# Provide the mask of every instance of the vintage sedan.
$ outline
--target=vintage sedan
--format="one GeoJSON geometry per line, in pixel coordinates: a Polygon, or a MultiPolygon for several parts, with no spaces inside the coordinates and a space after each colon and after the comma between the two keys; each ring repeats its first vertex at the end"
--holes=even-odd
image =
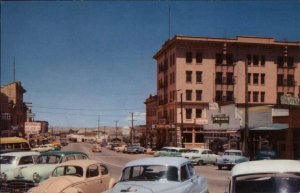
{"type": "Polygon", "coordinates": [[[224,154],[221,157],[217,158],[217,163],[218,169],[222,169],[222,167],[227,167],[227,169],[230,169],[237,164],[240,163],[244,162],[249,161],[249,158],[245,157],[242,151],[240,150],[236,150],[230,149],[232,150],[225,150],[224,154]]]}
{"type": "Polygon", "coordinates": [[[27,193],[64,193],[68,192],[77,193],[98,193],[106,190],[111,188],[115,181],[110,175],[107,167],[98,160],[71,160],[63,163],[59,165],[54,169],[50,178],[40,183],[38,187],[31,188],[27,193]]]}
{"type": "Polygon", "coordinates": [[[126,153],[137,153],[135,154],[140,153],[145,153],[146,151],[146,149],[144,147],[136,145],[132,145],[134,146],[130,146],[126,148],[126,153]]]}
{"type": "Polygon", "coordinates": [[[300,161],[294,160],[260,160],[258,161],[253,161],[241,163],[233,167],[231,174],[230,182],[228,188],[227,192],[230,193],[296,193],[300,192],[300,161]]]}
{"type": "Polygon", "coordinates": [[[24,168],[32,165],[36,163],[37,161],[37,159],[40,154],[40,153],[32,151],[26,151],[24,152],[13,152],[1,154],[0,159],[0,169],[1,173],[11,169],[24,168]]]}
{"type": "Polygon", "coordinates": [[[29,189],[37,185],[41,182],[49,178],[54,168],[59,164],[66,161],[73,160],[89,159],[87,154],[77,151],[52,151],[50,152],[43,153],[38,157],[37,164],[30,166],[26,167],[26,168],[10,170],[1,173],[1,184],[0,192],[25,192],[29,189]]]}
{"type": "Polygon", "coordinates": [[[182,153],[182,157],[184,157],[188,159],[194,164],[202,165],[211,164],[216,164],[217,160],[217,159],[219,156],[213,153],[210,149],[198,148],[192,148],[186,153],[182,153]]]}
{"type": "Polygon", "coordinates": [[[165,157],[180,157],[183,155],[181,154],[188,151],[188,150],[184,148],[176,147],[165,147],[161,148],[158,152],[157,150],[154,154],[155,157],[167,156],[165,157]]]}
{"type": "Polygon", "coordinates": [[[54,147],[49,145],[50,144],[43,144],[45,145],[40,145],[36,147],[31,149],[33,151],[40,152],[41,153],[50,151],[54,151],[56,149],[54,147]]]}
{"type": "Polygon", "coordinates": [[[208,193],[208,187],[207,182],[205,177],[201,177],[196,175],[194,168],[190,161],[188,159],[180,157],[154,157],[131,161],[127,163],[123,169],[121,176],[118,182],[114,185],[112,189],[106,191],[103,193],[120,193],[124,192],[131,193],[129,192],[142,193],[208,193]]]}

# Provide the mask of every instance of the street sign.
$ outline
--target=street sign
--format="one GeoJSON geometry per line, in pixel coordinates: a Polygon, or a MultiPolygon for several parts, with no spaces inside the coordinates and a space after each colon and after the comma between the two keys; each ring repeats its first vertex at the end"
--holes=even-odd
{"type": "Polygon", "coordinates": [[[41,123],[39,122],[25,122],[25,133],[32,134],[38,134],[41,130],[41,123]]]}
{"type": "Polygon", "coordinates": [[[222,124],[224,123],[229,124],[229,116],[227,116],[223,114],[219,115],[212,116],[213,123],[222,124]]]}

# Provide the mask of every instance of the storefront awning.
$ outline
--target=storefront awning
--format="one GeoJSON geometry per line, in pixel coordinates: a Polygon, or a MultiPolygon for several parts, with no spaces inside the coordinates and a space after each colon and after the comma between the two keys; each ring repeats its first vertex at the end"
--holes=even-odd
{"type": "Polygon", "coordinates": [[[279,130],[288,129],[288,124],[275,123],[273,124],[272,124],[265,126],[257,127],[249,129],[252,131],[270,131],[279,130]]]}

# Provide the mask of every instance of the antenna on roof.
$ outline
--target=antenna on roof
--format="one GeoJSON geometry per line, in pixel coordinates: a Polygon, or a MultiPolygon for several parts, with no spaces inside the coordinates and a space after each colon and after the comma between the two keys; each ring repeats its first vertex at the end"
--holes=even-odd
{"type": "Polygon", "coordinates": [[[169,36],[168,38],[170,41],[171,37],[171,8],[169,2],[168,4],[168,36],[169,36]]]}
{"type": "Polygon", "coordinates": [[[15,66],[15,56],[14,56],[13,69],[13,81],[14,83],[16,79],[15,78],[16,71],[15,66]]]}

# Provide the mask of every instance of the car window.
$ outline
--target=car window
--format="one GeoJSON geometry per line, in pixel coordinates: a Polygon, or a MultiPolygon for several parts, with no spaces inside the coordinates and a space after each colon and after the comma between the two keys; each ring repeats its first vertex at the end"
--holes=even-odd
{"type": "Polygon", "coordinates": [[[67,155],[65,159],[65,161],[74,160],[75,160],[75,155],[67,155]]]}
{"type": "Polygon", "coordinates": [[[87,178],[99,176],[99,169],[97,165],[92,165],[87,168],[87,172],[86,176],[87,178]]]}
{"type": "Polygon", "coordinates": [[[213,154],[212,151],[211,152],[209,149],[208,154],[213,154]]]}
{"type": "Polygon", "coordinates": [[[1,156],[0,159],[0,164],[13,164],[13,163],[16,159],[16,157],[14,156],[1,156]]]}
{"type": "Polygon", "coordinates": [[[33,164],[34,162],[32,156],[24,156],[20,158],[19,165],[33,164]]]}
{"type": "Polygon", "coordinates": [[[187,164],[187,165],[189,172],[190,176],[194,176],[195,174],[194,166],[191,164],[187,164]]]}
{"type": "Polygon", "coordinates": [[[52,172],[52,176],[56,177],[58,176],[62,176],[69,175],[81,177],[83,176],[83,169],[81,167],[77,166],[60,166],[62,167],[58,167],[52,172]]]}
{"type": "Polygon", "coordinates": [[[187,165],[183,165],[183,167],[182,165],[180,171],[181,181],[185,181],[189,179],[189,175],[188,170],[186,166],[187,165]]]}
{"type": "Polygon", "coordinates": [[[39,156],[38,159],[37,163],[40,164],[55,164],[59,163],[60,159],[60,156],[56,155],[42,155],[44,156],[39,156]]]}
{"type": "Polygon", "coordinates": [[[100,165],[101,176],[102,175],[107,175],[108,173],[108,168],[106,166],[102,165],[100,165]]]}
{"type": "Polygon", "coordinates": [[[82,154],[77,154],[76,157],[76,159],[80,160],[84,159],[88,159],[88,157],[82,154]]]}
{"type": "Polygon", "coordinates": [[[203,154],[207,154],[207,150],[205,150],[201,153],[203,154]]]}

